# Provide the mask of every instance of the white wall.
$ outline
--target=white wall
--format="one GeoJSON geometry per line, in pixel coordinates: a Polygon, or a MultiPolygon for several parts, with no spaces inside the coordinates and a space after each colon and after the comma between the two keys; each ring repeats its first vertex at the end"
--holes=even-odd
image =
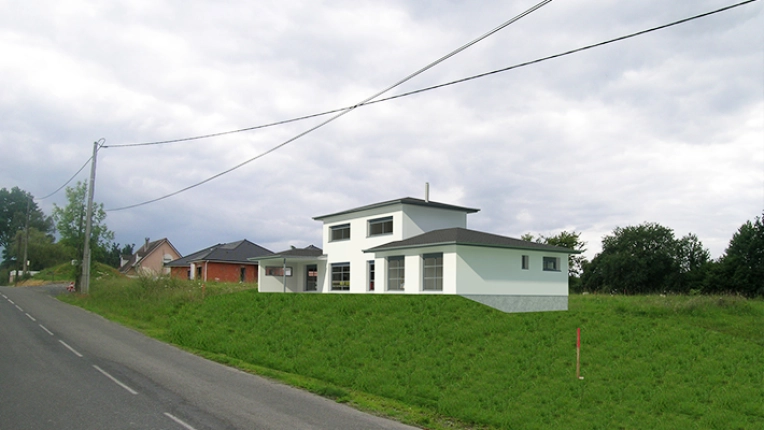
{"type": "MultiPolygon", "coordinates": [[[[309,261],[291,260],[287,259],[286,266],[292,268],[292,276],[286,276],[286,292],[305,292],[307,277],[307,265],[312,264],[317,265],[318,271],[318,279],[317,292],[321,292],[323,287],[322,282],[322,277],[324,276],[325,264],[323,261],[309,261]]],[[[258,274],[258,291],[263,292],[284,292],[283,276],[270,276],[266,275],[266,267],[284,267],[283,259],[274,259],[260,260],[258,274]]]]}
{"type": "Polygon", "coordinates": [[[568,255],[561,253],[548,253],[536,251],[468,246],[460,245],[458,249],[457,268],[457,294],[464,294],[551,296],[568,296],[568,255]],[[544,271],[542,266],[543,256],[560,258],[560,271],[544,271]],[[522,270],[522,255],[528,255],[530,259],[529,270],[522,270]]]}
{"type": "Polygon", "coordinates": [[[467,212],[432,208],[414,205],[403,205],[403,238],[409,238],[430,231],[447,228],[466,228],[467,212]]]}

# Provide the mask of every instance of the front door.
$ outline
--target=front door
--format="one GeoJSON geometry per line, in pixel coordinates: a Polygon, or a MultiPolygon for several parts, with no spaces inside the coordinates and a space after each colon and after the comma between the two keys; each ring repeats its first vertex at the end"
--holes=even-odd
{"type": "Polygon", "coordinates": [[[317,291],[317,282],[318,276],[317,265],[306,265],[306,282],[305,291],[317,291]]]}

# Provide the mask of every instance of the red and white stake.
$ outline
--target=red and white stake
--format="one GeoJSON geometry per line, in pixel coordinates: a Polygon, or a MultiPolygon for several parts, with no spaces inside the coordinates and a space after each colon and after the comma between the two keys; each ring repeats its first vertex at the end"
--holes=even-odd
{"type": "Polygon", "coordinates": [[[581,337],[581,329],[577,327],[577,332],[576,355],[576,376],[578,380],[585,379],[580,374],[580,359],[581,337]]]}

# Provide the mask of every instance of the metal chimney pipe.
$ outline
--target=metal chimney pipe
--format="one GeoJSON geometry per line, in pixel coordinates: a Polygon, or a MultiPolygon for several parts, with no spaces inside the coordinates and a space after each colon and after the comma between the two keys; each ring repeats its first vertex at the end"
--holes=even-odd
{"type": "Polygon", "coordinates": [[[429,182],[426,182],[425,185],[425,202],[429,202],[429,182]]]}

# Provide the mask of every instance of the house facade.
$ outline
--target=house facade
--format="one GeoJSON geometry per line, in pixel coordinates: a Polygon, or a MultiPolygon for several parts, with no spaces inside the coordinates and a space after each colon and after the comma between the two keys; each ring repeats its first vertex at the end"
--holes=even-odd
{"type": "Polygon", "coordinates": [[[202,281],[255,283],[258,278],[258,263],[247,258],[271,255],[272,252],[245,239],[240,241],[223,244],[217,244],[195,252],[183,258],[173,261],[166,265],[172,277],[180,279],[189,279],[202,281]]]}
{"type": "Polygon", "coordinates": [[[147,237],[144,244],[133,255],[129,256],[121,257],[119,272],[131,277],[138,276],[156,276],[169,274],[169,269],[165,265],[182,257],[168,239],[164,238],[153,242],[147,237]]]}
{"type": "Polygon", "coordinates": [[[402,198],[313,218],[323,223],[323,250],[313,247],[291,250],[255,259],[268,269],[258,275],[259,290],[263,292],[301,292],[391,294],[457,294],[508,312],[519,312],[567,309],[568,287],[568,257],[572,250],[467,229],[467,215],[479,211],[476,209],[411,198],[402,198]]]}

